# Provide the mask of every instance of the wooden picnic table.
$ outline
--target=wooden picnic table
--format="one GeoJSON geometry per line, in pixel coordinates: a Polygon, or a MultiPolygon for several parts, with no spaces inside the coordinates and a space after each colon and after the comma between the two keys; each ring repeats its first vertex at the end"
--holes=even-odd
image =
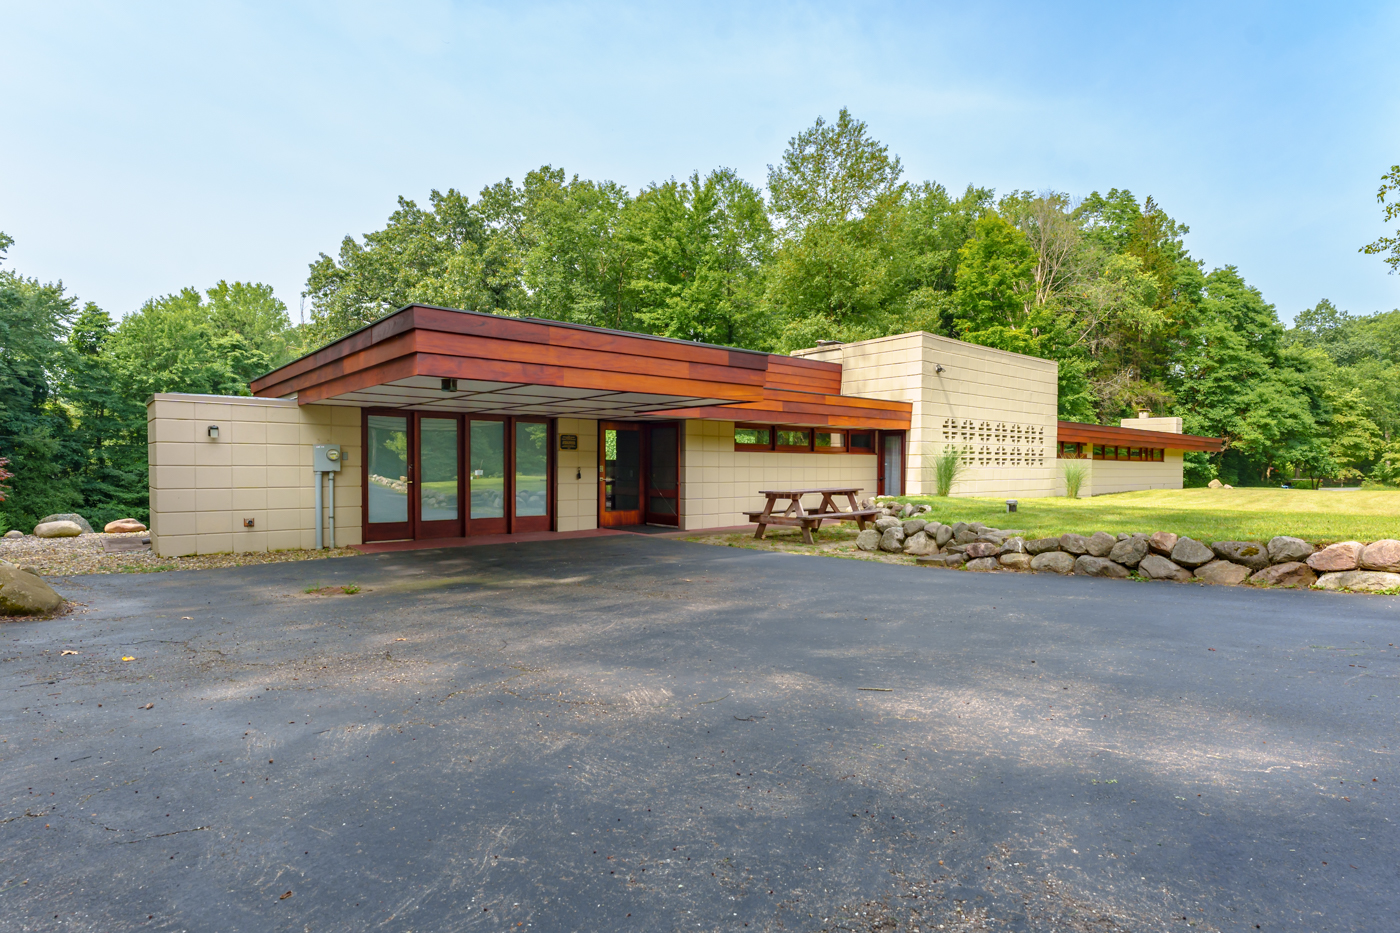
{"type": "Polygon", "coordinates": [[[758,493],[766,497],[766,506],[760,511],[745,512],[750,521],[757,523],[754,539],[763,539],[768,525],[801,527],[804,543],[813,544],[812,530],[819,529],[822,521],[856,521],[861,531],[865,529],[865,521],[881,513],[879,509],[860,510],[855,495],[862,490],[858,487],[835,487],[829,488],[775,490],[762,490],[758,493]],[[821,495],[821,501],[815,510],[805,510],[800,500],[807,495],[821,495]],[[846,497],[851,508],[847,511],[841,510],[833,500],[838,496],[846,497]],[[789,502],[785,509],[777,511],[778,502],[789,502]]]}

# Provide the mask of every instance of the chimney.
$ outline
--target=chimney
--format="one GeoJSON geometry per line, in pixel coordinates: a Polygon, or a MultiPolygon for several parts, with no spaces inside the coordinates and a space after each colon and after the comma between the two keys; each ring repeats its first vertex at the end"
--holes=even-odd
{"type": "Polygon", "coordinates": [[[1137,414],[1139,419],[1144,419],[1149,418],[1151,414],[1149,410],[1139,410],[1137,414]]]}

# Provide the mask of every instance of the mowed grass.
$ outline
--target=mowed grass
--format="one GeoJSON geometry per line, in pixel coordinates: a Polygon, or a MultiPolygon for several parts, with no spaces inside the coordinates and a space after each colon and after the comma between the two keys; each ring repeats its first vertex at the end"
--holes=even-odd
{"type": "Polygon", "coordinates": [[[1380,490],[1339,491],[1264,489],[1188,489],[1139,491],[1072,500],[1064,497],[1020,499],[1017,514],[1006,514],[1005,499],[912,496],[901,500],[931,505],[933,518],[945,523],[980,521],[993,527],[1024,529],[1027,537],[1045,537],[1072,532],[1081,534],[1166,531],[1208,542],[1224,540],[1266,541],[1276,535],[1292,535],[1317,544],[1349,540],[1368,542],[1384,538],[1400,538],[1400,491],[1380,490]]]}

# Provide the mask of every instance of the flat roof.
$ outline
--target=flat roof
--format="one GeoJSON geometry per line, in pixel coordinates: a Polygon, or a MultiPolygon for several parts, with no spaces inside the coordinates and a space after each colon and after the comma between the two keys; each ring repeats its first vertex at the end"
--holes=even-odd
{"type": "Polygon", "coordinates": [[[1224,439],[1141,429],[1059,421],[1057,428],[1058,439],[1062,441],[1112,445],[1144,446],[1169,449],[1214,452],[1220,452],[1224,446],[1224,439]]]}

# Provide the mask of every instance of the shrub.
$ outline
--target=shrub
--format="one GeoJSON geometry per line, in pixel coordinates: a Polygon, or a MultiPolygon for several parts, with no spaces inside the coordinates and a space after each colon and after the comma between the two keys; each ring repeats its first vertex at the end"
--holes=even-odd
{"type": "Polygon", "coordinates": [[[925,468],[926,482],[931,478],[937,496],[945,497],[950,495],[952,489],[966,472],[967,466],[961,450],[951,445],[946,445],[934,455],[930,444],[925,453],[925,462],[930,465],[925,468]]]}
{"type": "Polygon", "coordinates": [[[1063,462],[1062,470],[1066,491],[1066,497],[1077,499],[1082,485],[1088,474],[1088,468],[1082,463],[1068,460],[1063,462]]]}

